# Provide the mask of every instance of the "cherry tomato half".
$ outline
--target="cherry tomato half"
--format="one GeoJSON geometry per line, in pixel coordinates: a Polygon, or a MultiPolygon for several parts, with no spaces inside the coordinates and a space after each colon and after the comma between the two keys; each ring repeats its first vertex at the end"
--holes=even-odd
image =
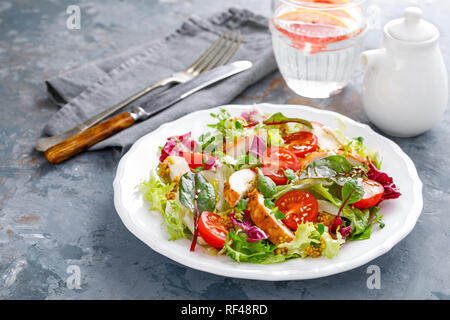
{"type": "Polygon", "coordinates": [[[379,183],[373,180],[367,179],[363,179],[362,183],[364,190],[364,194],[362,199],[355,203],[352,203],[354,207],[364,210],[374,206],[378,204],[382,197],[384,193],[384,187],[379,183]]]}
{"type": "Polygon", "coordinates": [[[316,151],[318,148],[318,140],[317,136],[310,132],[306,131],[299,131],[301,132],[296,132],[289,135],[283,138],[285,143],[288,145],[288,149],[298,157],[302,158],[306,156],[308,153],[316,151]]]}
{"type": "Polygon", "coordinates": [[[309,193],[305,191],[301,190],[295,190],[287,193],[282,196],[276,201],[275,206],[278,207],[278,210],[284,213],[286,218],[282,220],[290,229],[295,230],[297,229],[297,225],[302,223],[309,222],[313,222],[316,218],[318,214],[318,203],[316,199],[309,193]]]}
{"type": "Polygon", "coordinates": [[[300,169],[300,163],[296,156],[292,152],[287,149],[283,147],[272,147],[268,148],[262,158],[262,165],[261,169],[264,175],[268,176],[270,178],[278,185],[287,184],[288,180],[284,173],[285,170],[290,169],[296,172],[300,169]]]}
{"type": "Polygon", "coordinates": [[[203,163],[207,161],[210,157],[206,155],[200,153],[196,153],[187,151],[183,151],[182,153],[182,157],[187,161],[190,168],[193,169],[203,166],[203,163]]]}
{"type": "Polygon", "coordinates": [[[208,244],[216,248],[222,248],[225,244],[226,236],[229,230],[229,229],[220,222],[220,216],[212,212],[204,211],[201,215],[199,220],[198,229],[200,235],[204,240],[208,244]]]}

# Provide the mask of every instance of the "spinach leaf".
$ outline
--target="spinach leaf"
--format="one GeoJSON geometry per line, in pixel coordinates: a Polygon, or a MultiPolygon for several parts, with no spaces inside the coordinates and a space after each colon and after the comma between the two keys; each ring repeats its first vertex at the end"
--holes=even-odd
{"type": "Polygon", "coordinates": [[[179,197],[180,201],[189,211],[194,212],[195,212],[195,174],[189,171],[182,176],[181,177],[179,183],[179,197]]]}
{"type": "Polygon", "coordinates": [[[267,120],[263,121],[263,124],[268,125],[276,125],[283,124],[291,122],[300,123],[312,129],[313,128],[312,124],[308,121],[303,119],[297,118],[289,118],[285,116],[280,112],[274,114],[269,118],[267,120]]]}
{"type": "Polygon", "coordinates": [[[204,211],[213,211],[215,207],[216,201],[215,191],[213,185],[206,180],[201,174],[197,173],[188,172],[180,178],[179,194],[181,203],[192,212],[195,214],[195,210],[196,211],[201,214],[204,211]]]}
{"type": "Polygon", "coordinates": [[[199,173],[187,172],[180,178],[179,187],[179,198],[181,203],[194,214],[194,237],[191,246],[191,251],[194,251],[198,235],[198,221],[202,212],[207,211],[213,211],[216,204],[216,199],[214,186],[210,183],[199,173]]]}
{"type": "Polygon", "coordinates": [[[353,167],[349,161],[343,156],[339,155],[333,155],[325,158],[318,159],[309,165],[306,169],[304,175],[308,177],[327,178],[334,177],[339,174],[347,173],[351,171],[353,167]]]}
{"type": "Polygon", "coordinates": [[[341,192],[342,196],[342,202],[339,208],[336,218],[331,225],[330,229],[332,233],[337,233],[338,229],[342,227],[343,221],[340,216],[344,209],[348,204],[353,203],[358,201],[362,198],[364,194],[364,190],[362,186],[355,180],[349,178],[345,183],[343,187],[341,192]]]}
{"type": "Polygon", "coordinates": [[[273,180],[268,177],[264,176],[264,175],[260,169],[258,167],[258,180],[257,187],[259,192],[266,198],[272,198],[273,196],[277,192],[276,185],[273,181],[273,180]]]}
{"type": "MultiPolygon", "coordinates": [[[[354,236],[364,232],[369,224],[369,220],[370,214],[369,210],[361,210],[351,206],[344,206],[342,213],[342,217],[347,219],[351,222],[350,226],[352,227],[352,236],[348,239],[352,240],[354,236]]],[[[337,197],[333,195],[329,192],[329,189],[321,185],[313,185],[306,189],[306,190],[313,194],[317,199],[322,199],[327,200],[333,204],[338,208],[342,206],[343,202],[337,197]]]]}
{"type": "Polygon", "coordinates": [[[345,183],[342,188],[342,199],[347,199],[346,203],[351,204],[357,202],[363,198],[364,194],[364,189],[359,181],[354,179],[348,179],[345,183]]]}
{"type": "Polygon", "coordinates": [[[366,172],[362,166],[353,166],[344,156],[340,155],[333,155],[325,158],[319,159],[310,164],[302,173],[301,177],[302,179],[309,178],[315,179],[320,178],[330,179],[338,185],[342,186],[350,179],[356,179],[365,176],[366,172]]]}

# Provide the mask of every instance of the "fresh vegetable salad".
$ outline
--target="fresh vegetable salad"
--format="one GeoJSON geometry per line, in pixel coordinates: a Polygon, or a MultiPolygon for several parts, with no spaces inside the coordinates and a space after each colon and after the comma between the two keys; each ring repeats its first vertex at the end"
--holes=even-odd
{"type": "Polygon", "coordinates": [[[321,257],[333,258],[339,254],[339,250],[346,242],[369,239],[374,229],[384,227],[380,203],[401,196],[390,175],[380,171],[380,155],[365,146],[362,137],[349,138],[345,136],[344,123],[337,129],[331,129],[312,119],[288,118],[281,113],[263,114],[256,109],[232,117],[224,108],[218,114],[211,114],[212,123],[207,126],[211,129],[194,140],[190,132],[183,135],[168,137],[166,143],[160,147],[159,165],[151,172],[149,180],[140,185],[142,193],[151,204],[152,209],[160,212],[164,218],[170,240],[185,238],[191,240],[190,250],[194,251],[199,246],[207,247],[207,252],[226,255],[238,262],[270,264],[296,258],[321,257]]]}

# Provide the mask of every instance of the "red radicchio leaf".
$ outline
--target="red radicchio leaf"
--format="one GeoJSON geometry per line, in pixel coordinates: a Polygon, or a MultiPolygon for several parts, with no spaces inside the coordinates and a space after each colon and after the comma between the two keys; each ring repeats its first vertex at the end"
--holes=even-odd
{"type": "Polygon", "coordinates": [[[252,242],[267,239],[268,235],[262,230],[255,225],[254,224],[250,217],[250,216],[249,212],[245,209],[243,218],[243,222],[236,220],[234,216],[236,214],[232,213],[230,214],[230,218],[232,222],[236,225],[240,227],[244,230],[248,237],[248,241],[252,242]]]}
{"type": "Polygon", "coordinates": [[[181,142],[182,142],[186,140],[190,140],[191,134],[191,132],[189,132],[187,133],[182,135],[169,137],[168,139],[172,139],[177,140],[181,142]]]}
{"type": "Polygon", "coordinates": [[[372,180],[379,182],[384,188],[384,193],[381,200],[394,199],[398,198],[402,195],[401,194],[396,186],[393,182],[393,178],[389,176],[385,173],[378,170],[376,168],[371,162],[369,165],[369,170],[367,173],[367,177],[372,180]]]}
{"type": "Polygon", "coordinates": [[[351,234],[352,230],[351,226],[346,226],[348,227],[340,228],[339,231],[343,237],[343,238],[347,239],[346,238],[351,234]]]}
{"type": "Polygon", "coordinates": [[[264,115],[263,115],[256,109],[253,110],[248,112],[243,112],[242,111],[241,116],[248,124],[248,126],[254,126],[260,122],[261,121],[265,119],[264,115]]]}
{"type": "Polygon", "coordinates": [[[343,227],[342,228],[343,220],[339,217],[337,217],[333,222],[330,228],[330,231],[335,234],[339,226],[339,231],[343,238],[345,239],[351,234],[352,230],[351,226],[343,227]]]}
{"type": "Polygon", "coordinates": [[[332,224],[330,228],[330,231],[335,234],[338,227],[342,226],[343,221],[342,220],[340,217],[336,217],[332,224]]]}
{"type": "Polygon", "coordinates": [[[197,145],[196,142],[190,139],[191,135],[191,131],[187,133],[179,136],[174,136],[167,138],[166,144],[164,146],[161,151],[161,155],[159,159],[162,163],[169,155],[181,156],[183,151],[194,151],[197,145]]]}
{"type": "Polygon", "coordinates": [[[249,153],[251,153],[257,157],[261,157],[266,149],[267,149],[266,145],[266,141],[262,138],[258,136],[255,136],[253,139],[252,144],[249,150],[249,153]]]}
{"type": "Polygon", "coordinates": [[[176,146],[176,142],[174,140],[170,140],[168,139],[166,143],[162,149],[161,152],[160,159],[159,157],[160,162],[163,162],[168,156],[173,155],[174,155],[174,150],[176,146]]]}
{"type": "Polygon", "coordinates": [[[212,156],[208,158],[204,164],[203,168],[204,170],[208,170],[214,168],[216,168],[218,165],[217,158],[212,156]]]}

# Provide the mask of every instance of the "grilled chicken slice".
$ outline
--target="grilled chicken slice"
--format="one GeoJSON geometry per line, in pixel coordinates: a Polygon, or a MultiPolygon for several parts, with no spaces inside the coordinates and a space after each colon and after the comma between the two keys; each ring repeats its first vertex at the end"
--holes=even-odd
{"type": "Polygon", "coordinates": [[[249,150],[251,146],[251,144],[253,140],[253,135],[248,135],[250,136],[242,136],[237,138],[233,141],[228,142],[225,146],[225,153],[230,156],[234,158],[237,158],[242,155],[247,153],[249,150]]]}
{"type": "Polygon", "coordinates": [[[312,129],[306,126],[300,126],[300,131],[308,131],[314,134],[318,139],[318,144],[321,150],[326,151],[337,151],[342,147],[342,143],[338,139],[334,133],[327,127],[320,123],[319,122],[311,121],[313,127],[312,129]]]}
{"type": "Polygon", "coordinates": [[[247,195],[250,189],[254,186],[256,179],[256,173],[249,169],[243,169],[233,173],[225,184],[224,189],[224,196],[227,201],[230,205],[232,207],[236,206],[240,199],[247,195]]]}
{"type": "Polygon", "coordinates": [[[253,132],[248,135],[244,136],[241,136],[232,141],[226,143],[225,148],[225,153],[230,156],[234,158],[237,158],[247,153],[250,149],[254,140],[255,136],[258,136],[266,141],[267,141],[267,133],[265,132],[253,132]]]}
{"type": "Polygon", "coordinates": [[[273,214],[271,214],[271,210],[264,206],[264,198],[256,189],[248,195],[248,200],[247,207],[250,213],[250,215],[255,225],[262,229],[268,235],[271,242],[275,244],[279,244],[285,242],[289,242],[294,239],[294,235],[292,231],[285,226],[283,222],[275,218],[273,214]]]}
{"type": "Polygon", "coordinates": [[[170,174],[170,178],[172,182],[176,177],[179,177],[190,171],[189,165],[188,164],[186,160],[182,157],[176,156],[168,156],[164,162],[164,163],[168,165],[170,174]]]}
{"type": "Polygon", "coordinates": [[[311,122],[313,126],[313,130],[312,132],[317,136],[320,149],[325,150],[338,150],[341,146],[342,145],[331,130],[330,131],[327,127],[320,123],[316,122],[312,121],[314,122],[311,122]]]}

